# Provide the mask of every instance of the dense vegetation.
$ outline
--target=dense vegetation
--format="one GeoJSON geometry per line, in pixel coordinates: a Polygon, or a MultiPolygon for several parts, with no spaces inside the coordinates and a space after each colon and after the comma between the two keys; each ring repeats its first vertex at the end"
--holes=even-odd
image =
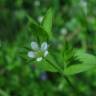
{"type": "Polygon", "coordinates": [[[96,96],[96,0],[0,0],[0,96],[96,96]]]}

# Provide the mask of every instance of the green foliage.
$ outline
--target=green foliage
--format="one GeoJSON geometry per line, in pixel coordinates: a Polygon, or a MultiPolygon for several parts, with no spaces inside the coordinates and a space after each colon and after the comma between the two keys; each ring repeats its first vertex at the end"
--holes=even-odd
{"type": "Polygon", "coordinates": [[[50,8],[47,12],[42,23],[42,26],[44,29],[48,34],[51,39],[52,37],[52,24],[53,18],[52,20],[53,16],[53,10],[50,8]]]}
{"type": "MultiPolygon", "coordinates": [[[[87,71],[95,67],[96,67],[96,62],[95,58],[96,59],[95,57],[90,55],[90,54],[85,53],[81,51],[77,52],[75,52],[76,53],[76,57],[73,55],[75,55],[74,52],[72,50],[71,48],[70,50],[70,46],[68,47],[65,43],[64,48],[64,49],[62,53],[63,53],[63,58],[62,56],[63,60],[60,62],[63,63],[63,67],[66,67],[62,69],[64,70],[64,74],[68,75],[72,75],[82,72],[87,71]],[[77,64],[73,64],[72,63],[73,60],[73,63],[77,63],[75,62],[78,57],[77,64]],[[70,63],[71,63],[71,66],[67,67],[70,63]],[[81,63],[79,62],[80,60],[81,62],[81,63]],[[79,63],[81,64],[78,64],[79,63]]],[[[38,35],[39,32],[42,34],[41,37],[42,39],[42,35],[44,36],[46,37],[46,35],[47,34],[43,35],[43,28],[45,31],[45,33],[48,33],[48,34],[52,33],[51,31],[52,27],[51,29],[52,25],[52,11],[53,10],[49,9],[46,14],[42,24],[42,27],[36,26],[38,24],[33,24],[33,21],[31,25],[33,30],[34,30],[33,32],[37,33],[35,34],[37,37],[37,39],[39,35],[40,38],[40,34],[38,35]]],[[[52,63],[55,67],[56,64],[57,68],[59,66],[58,63],[54,62],[54,63],[50,61],[53,61],[52,58],[46,57],[48,58],[50,62],[46,62],[46,59],[43,61],[42,62],[40,65],[38,63],[37,68],[40,68],[41,70],[55,72],[53,71],[58,72],[60,71],[55,68],[53,67],[52,69],[52,63]]],[[[39,37],[39,42],[40,40],[40,39],[39,37]]]]}
{"type": "Polygon", "coordinates": [[[51,96],[95,96],[96,92],[95,93],[96,87],[96,45],[96,14],[95,10],[96,0],[41,0],[0,0],[0,14],[0,96],[46,96],[44,95],[51,96]],[[33,41],[37,42],[41,46],[42,42],[48,42],[48,50],[49,54],[47,56],[43,57],[42,61],[38,62],[34,59],[28,57],[28,52],[32,50],[31,45],[33,41]],[[73,90],[74,88],[68,85],[68,78],[66,83],[66,77],[70,78],[71,83],[76,87],[79,94],[73,90]],[[45,17],[41,23],[38,17],[45,17]],[[51,8],[49,8],[50,6],[51,4],[51,8]]]}
{"type": "Polygon", "coordinates": [[[76,53],[78,59],[79,57],[79,60],[83,63],[79,64],[73,65],[65,69],[64,72],[66,75],[72,75],[82,72],[87,71],[93,69],[95,69],[96,67],[96,57],[92,55],[81,51],[77,51],[76,53]]]}

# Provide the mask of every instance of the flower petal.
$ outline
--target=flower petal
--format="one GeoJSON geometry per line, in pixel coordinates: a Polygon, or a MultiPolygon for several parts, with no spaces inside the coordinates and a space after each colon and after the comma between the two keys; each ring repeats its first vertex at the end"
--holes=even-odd
{"type": "Polygon", "coordinates": [[[33,50],[38,50],[39,48],[38,43],[36,42],[31,42],[31,46],[33,50]]]}
{"type": "Polygon", "coordinates": [[[43,51],[47,50],[48,46],[47,42],[43,42],[41,45],[41,50],[43,51]]]}
{"type": "Polygon", "coordinates": [[[35,58],[36,57],[35,52],[31,51],[28,52],[28,57],[33,58],[35,58]]]}
{"type": "Polygon", "coordinates": [[[45,51],[44,53],[44,57],[46,57],[48,55],[48,51],[45,51]]]}
{"type": "Polygon", "coordinates": [[[39,57],[35,60],[39,62],[40,61],[44,58],[41,57],[39,57]]]}

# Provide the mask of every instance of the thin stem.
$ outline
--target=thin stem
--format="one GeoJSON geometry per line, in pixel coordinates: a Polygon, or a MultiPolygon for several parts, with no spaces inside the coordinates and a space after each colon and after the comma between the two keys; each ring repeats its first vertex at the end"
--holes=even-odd
{"type": "Polygon", "coordinates": [[[61,68],[60,68],[56,65],[54,65],[51,61],[47,60],[49,59],[43,58],[55,68],[59,71],[61,72],[61,68]]]}
{"type": "Polygon", "coordinates": [[[62,76],[67,82],[69,85],[69,86],[73,87],[71,88],[75,90],[73,91],[79,96],[81,96],[82,93],[77,90],[77,88],[75,88],[75,87],[71,82],[67,76],[65,75],[64,74],[63,70],[58,66],[53,64],[52,62],[45,58],[43,58],[55,68],[59,71],[62,76]]]}

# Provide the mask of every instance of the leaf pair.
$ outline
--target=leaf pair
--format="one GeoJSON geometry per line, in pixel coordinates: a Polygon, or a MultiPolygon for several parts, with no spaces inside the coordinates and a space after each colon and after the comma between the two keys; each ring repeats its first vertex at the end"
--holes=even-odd
{"type": "Polygon", "coordinates": [[[40,39],[37,41],[41,41],[47,40],[45,41],[52,39],[52,22],[53,12],[51,8],[47,11],[47,12],[42,22],[40,23],[42,24],[39,24],[33,20],[33,19],[28,16],[29,22],[31,22],[27,25],[30,26],[30,30],[32,31],[34,36],[38,39],[40,39]],[[43,39],[44,40],[42,40],[42,39],[43,39]]]}

